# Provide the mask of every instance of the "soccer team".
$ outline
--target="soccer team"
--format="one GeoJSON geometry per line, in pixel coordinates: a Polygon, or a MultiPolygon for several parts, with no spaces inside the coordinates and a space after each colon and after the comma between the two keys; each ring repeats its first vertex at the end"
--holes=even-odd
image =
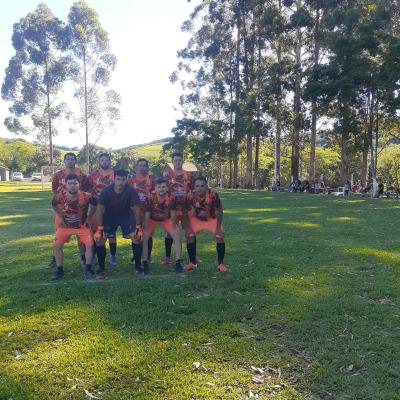
{"type": "Polygon", "coordinates": [[[120,226],[123,237],[131,240],[133,256],[131,262],[136,273],[142,275],[148,274],[153,244],[152,237],[157,227],[165,230],[165,258],[160,262],[164,265],[172,264],[172,244],[175,249],[175,272],[194,270],[199,262],[196,252],[196,236],[201,231],[209,231],[215,236],[218,262],[217,269],[221,272],[228,272],[224,262],[225,251],[224,232],[222,224],[223,210],[219,195],[208,187],[206,179],[202,176],[194,177],[183,169],[183,155],[175,152],[172,156],[173,169],[165,170],[164,175],[155,181],[149,173],[149,163],[144,157],[137,160],[136,169],[133,175],[122,169],[112,169],[110,156],[105,152],[98,156],[98,169],[88,176],[76,168],[76,157],[74,153],[66,153],[64,157],[65,168],[54,175],[52,182],[55,237],[53,247],[53,259],[50,265],[55,268],[51,279],[57,280],[63,277],[63,247],[73,235],[77,237],[81,260],[81,265],[85,272],[86,279],[96,279],[101,280],[106,278],[106,243],[108,239],[110,252],[109,261],[112,266],[116,266],[116,255],[117,247],[116,232],[120,226]],[[181,260],[181,228],[185,233],[189,262],[182,267],[181,260]],[[92,267],[95,261],[98,265],[98,270],[95,274],[92,267]]]}

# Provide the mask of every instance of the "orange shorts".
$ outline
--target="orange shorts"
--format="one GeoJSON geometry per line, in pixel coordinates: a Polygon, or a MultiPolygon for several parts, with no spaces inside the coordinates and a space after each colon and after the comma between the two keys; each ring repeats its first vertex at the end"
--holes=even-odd
{"type": "Polygon", "coordinates": [[[173,232],[173,227],[171,218],[163,221],[158,221],[150,219],[148,223],[148,230],[149,236],[153,236],[154,232],[157,227],[161,227],[164,231],[169,233],[173,232]]]}
{"type": "MultiPolygon", "coordinates": [[[[206,231],[211,232],[214,236],[216,235],[217,227],[217,218],[210,218],[206,220],[202,220],[190,214],[189,216],[189,220],[192,231],[196,234],[201,231],[206,231]]],[[[221,228],[222,234],[224,231],[223,226],[221,224],[221,228]]]]}
{"type": "Polygon", "coordinates": [[[81,243],[85,244],[87,246],[93,245],[93,237],[92,233],[88,227],[82,227],[77,229],[73,228],[69,228],[59,227],[56,231],[55,235],[54,244],[60,246],[64,244],[69,242],[71,236],[75,236],[79,239],[81,243]]]}

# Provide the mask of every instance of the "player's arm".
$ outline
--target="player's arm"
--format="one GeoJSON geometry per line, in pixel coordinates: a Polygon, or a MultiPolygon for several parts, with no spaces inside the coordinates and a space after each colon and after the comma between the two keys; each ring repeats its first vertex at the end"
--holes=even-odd
{"type": "Polygon", "coordinates": [[[222,222],[223,218],[223,209],[222,204],[220,200],[219,196],[216,192],[215,194],[214,203],[215,210],[215,214],[217,219],[217,231],[220,231],[221,229],[222,222]]]}
{"type": "Polygon", "coordinates": [[[59,202],[58,201],[58,197],[56,194],[53,198],[52,203],[52,207],[60,222],[60,226],[65,227],[66,225],[63,215],[59,207],[58,206],[59,202]]]}
{"type": "Polygon", "coordinates": [[[103,226],[103,214],[104,216],[105,207],[103,204],[99,203],[97,206],[96,210],[96,214],[97,224],[99,227],[102,226],[103,226]]]}
{"type": "Polygon", "coordinates": [[[151,213],[148,211],[145,212],[144,221],[144,231],[147,232],[148,232],[148,227],[151,213]]]}
{"type": "Polygon", "coordinates": [[[53,193],[57,193],[58,186],[59,182],[58,175],[57,173],[55,174],[54,175],[52,181],[52,191],[53,193]]]}

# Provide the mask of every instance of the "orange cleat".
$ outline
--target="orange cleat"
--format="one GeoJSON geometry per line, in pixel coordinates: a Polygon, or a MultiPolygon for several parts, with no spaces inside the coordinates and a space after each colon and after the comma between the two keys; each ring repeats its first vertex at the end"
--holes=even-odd
{"type": "Polygon", "coordinates": [[[186,271],[192,271],[196,269],[197,268],[197,264],[192,264],[194,263],[190,262],[184,266],[183,270],[186,271]]]}
{"type": "Polygon", "coordinates": [[[217,269],[221,272],[228,272],[228,271],[227,267],[223,264],[225,263],[220,263],[217,267],[217,269]]]}

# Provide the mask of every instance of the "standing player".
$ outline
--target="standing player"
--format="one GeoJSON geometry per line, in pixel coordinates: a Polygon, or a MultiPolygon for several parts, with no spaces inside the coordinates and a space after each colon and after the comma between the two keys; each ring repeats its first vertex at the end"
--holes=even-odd
{"type": "Polygon", "coordinates": [[[85,246],[86,251],[85,258],[86,262],[85,267],[85,274],[87,279],[92,279],[94,276],[91,266],[93,250],[93,237],[90,228],[90,215],[94,210],[92,206],[93,200],[90,194],[79,190],[80,186],[80,181],[78,176],[74,174],[69,174],[64,179],[66,189],[55,194],[53,198],[52,205],[54,211],[58,218],[59,223],[55,235],[53,250],[56,260],[57,269],[53,273],[52,280],[58,280],[64,275],[63,262],[63,245],[69,241],[71,236],[75,235],[85,246]],[[87,212],[90,206],[89,218],[87,212]]]}
{"type": "MultiPolygon", "coordinates": [[[[88,191],[88,183],[87,176],[80,170],[76,168],[77,156],[73,153],[69,152],[64,154],[64,161],[65,169],[59,171],[55,173],[52,179],[52,190],[53,194],[59,193],[64,191],[66,191],[66,187],[65,176],[72,174],[78,176],[80,183],[80,190],[84,191],[88,191]]],[[[80,242],[78,237],[78,246],[80,251],[81,257],[81,266],[84,266],[85,262],[85,251],[84,247],[80,242]]],[[[56,264],[55,256],[53,254],[53,258],[49,265],[50,267],[54,267],[56,264]]],[[[58,226],[58,218],[56,214],[54,225],[56,230],[58,226]]]]}
{"type": "MultiPolygon", "coordinates": [[[[115,170],[114,175],[114,183],[104,188],[101,193],[99,198],[96,212],[97,218],[97,230],[95,235],[96,245],[100,247],[104,245],[107,238],[115,238],[118,227],[121,227],[122,233],[124,238],[130,238],[132,241],[132,247],[134,250],[135,268],[141,268],[142,243],[143,233],[142,226],[136,222],[140,221],[139,198],[137,192],[127,184],[127,178],[128,172],[124,170],[115,170]]],[[[97,276],[98,279],[105,279],[104,260],[100,259],[98,253],[98,257],[100,269],[97,276]]]]}
{"type": "MultiPolygon", "coordinates": [[[[135,175],[130,177],[128,180],[129,185],[134,188],[137,192],[139,197],[140,203],[140,221],[137,222],[143,226],[146,209],[146,202],[150,194],[154,189],[154,185],[152,177],[148,173],[149,169],[149,165],[148,160],[144,158],[137,159],[135,175]]],[[[153,244],[153,238],[149,236],[148,243],[148,260],[151,261],[151,255],[153,244]]],[[[130,260],[133,262],[134,260],[130,260]]]]}
{"type": "MultiPolygon", "coordinates": [[[[89,175],[89,185],[90,191],[94,199],[98,200],[103,189],[113,183],[114,179],[114,172],[111,168],[111,160],[109,154],[105,153],[101,153],[98,157],[98,169],[89,175]]],[[[106,249],[105,244],[97,247],[95,243],[94,248],[94,254],[98,254],[100,260],[104,263],[99,267],[105,271],[105,265],[106,249]]],[[[110,265],[116,265],[116,238],[109,238],[110,254],[110,265]]],[[[97,219],[94,213],[91,223],[93,232],[96,232],[97,228],[97,219]]]]}
{"type": "Polygon", "coordinates": [[[176,199],[167,192],[167,184],[165,179],[160,179],[155,182],[155,192],[151,193],[146,202],[146,209],[144,227],[143,258],[143,273],[146,274],[149,272],[148,253],[148,240],[154,233],[156,227],[160,226],[170,235],[175,245],[175,257],[176,261],[175,268],[176,272],[182,272],[181,259],[181,242],[179,228],[177,225],[176,206],[176,199]]]}
{"type": "MultiPolygon", "coordinates": [[[[169,193],[176,199],[176,215],[178,228],[180,222],[183,229],[186,232],[189,223],[186,212],[184,212],[185,208],[186,196],[191,189],[192,177],[188,171],[183,170],[183,154],[176,152],[172,154],[173,170],[164,174],[164,176],[167,182],[169,193]]],[[[165,249],[166,253],[165,257],[162,261],[162,264],[166,265],[172,263],[171,252],[173,240],[168,233],[165,238],[165,249]]]]}
{"type": "Polygon", "coordinates": [[[220,199],[218,194],[207,187],[207,180],[203,177],[197,177],[194,182],[194,192],[187,196],[187,210],[189,211],[190,231],[188,228],[187,240],[187,244],[190,261],[183,269],[187,271],[197,268],[196,259],[196,236],[199,231],[209,231],[215,236],[218,261],[217,269],[221,272],[227,272],[228,270],[224,264],[225,249],[224,234],[222,223],[223,215],[223,210],[220,199]]]}

